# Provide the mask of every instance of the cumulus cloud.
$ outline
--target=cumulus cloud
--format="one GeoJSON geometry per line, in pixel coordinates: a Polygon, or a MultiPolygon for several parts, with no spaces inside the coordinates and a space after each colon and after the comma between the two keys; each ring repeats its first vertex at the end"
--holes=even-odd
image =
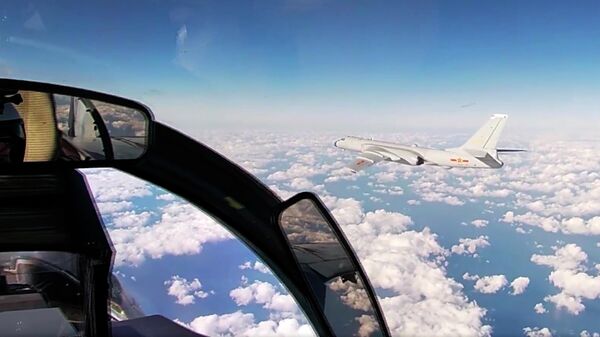
{"type": "Polygon", "coordinates": [[[156,197],[157,200],[168,201],[174,201],[178,198],[173,194],[169,193],[165,193],[157,196],[156,197]]]}
{"type": "Polygon", "coordinates": [[[519,295],[523,293],[526,289],[530,283],[530,279],[527,277],[517,277],[512,281],[510,285],[513,289],[511,294],[514,295],[519,295]]]}
{"type": "Polygon", "coordinates": [[[398,179],[397,178],[394,172],[379,172],[375,174],[374,173],[373,177],[377,182],[382,183],[390,183],[394,182],[398,179]]]}
{"type": "Polygon", "coordinates": [[[269,175],[266,180],[280,181],[285,180],[292,180],[295,178],[309,178],[316,175],[320,174],[324,174],[330,170],[334,168],[341,168],[341,163],[328,164],[324,164],[319,166],[314,165],[310,165],[299,163],[293,163],[289,168],[283,171],[278,171],[269,175]]]}
{"type": "Polygon", "coordinates": [[[404,191],[401,187],[397,186],[392,186],[388,187],[384,185],[379,184],[375,186],[375,187],[372,191],[375,193],[385,194],[387,195],[396,196],[403,195],[404,191]]]}
{"type": "Polygon", "coordinates": [[[587,255],[580,247],[575,244],[568,244],[554,251],[554,255],[541,255],[535,254],[531,256],[531,261],[539,265],[545,265],[557,270],[581,270],[584,264],[587,260],[587,255]]]}
{"type": "Polygon", "coordinates": [[[355,319],[359,322],[360,328],[359,326],[358,336],[361,337],[368,337],[372,336],[373,332],[377,331],[379,327],[378,328],[378,323],[374,317],[370,315],[362,315],[359,317],[355,319]]]}
{"type": "Polygon", "coordinates": [[[293,178],[290,182],[290,187],[296,190],[306,190],[311,189],[315,186],[314,185],[311,181],[306,178],[302,177],[296,177],[298,178],[293,178]]]}
{"type": "Polygon", "coordinates": [[[421,195],[422,200],[428,202],[439,202],[454,206],[461,206],[465,204],[465,202],[457,197],[435,192],[422,192],[421,195]]]}
{"type": "Polygon", "coordinates": [[[200,316],[188,323],[180,322],[179,323],[201,334],[219,336],[274,336],[315,336],[314,331],[301,314],[296,303],[289,294],[280,292],[276,286],[270,283],[256,280],[249,284],[247,278],[243,278],[242,286],[231,290],[229,294],[232,300],[239,306],[246,306],[253,303],[262,304],[263,308],[270,312],[269,319],[257,322],[253,313],[245,313],[239,310],[229,314],[200,316]]]}
{"type": "Polygon", "coordinates": [[[131,199],[143,197],[152,195],[151,186],[143,180],[133,177],[123,172],[112,169],[86,169],[82,170],[84,174],[96,201],[102,209],[102,203],[111,202],[131,201],[131,199]]]}
{"type": "MultiPolygon", "coordinates": [[[[502,158],[508,164],[501,170],[445,170],[429,167],[412,168],[391,164],[372,168],[372,173],[351,174],[343,168],[347,161],[337,150],[328,151],[332,140],[326,137],[296,137],[266,134],[257,136],[242,133],[215,145],[217,149],[228,154],[248,170],[260,173],[280,195],[287,197],[293,193],[285,190],[303,189],[323,181],[327,184],[342,180],[353,181],[359,179],[372,182],[372,197],[384,197],[375,193],[392,195],[401,191],[393,191],[389,181],[378,187],[378,179],[407,179],[408,191],[415,194],[407,203],[411,205],[428,202],[440,202],[455,206],[480,202],[483,197],[487,208],[496,207],[503,220],[524,232],[530,228],[565,234],[596,234],[597,230],[600,178],[596,149],[588,144],[570,149],[573,144],[540,144],[528,155],[502,158]]],[[[360,202],[352,198],[335,198],[322,189],[322,196],[342,226],[376,287],[384,289],[386,295],[381,302],[394,334],[431,335],[475,335],[490,334],[491,328],[483,323],[486,310],[464,296],[462,286],[446,275],[445,265],[448,252],[439,243],[437,236],[427,228],[411,229],[412,221],[410,217],[387,210],[368,211],[363,209],[360,202]],[[438,331],[431,328],[440,322],[449,327],[447,331],[438,331]],[[442,307],[448,316],[437,314],[442,307]]],[[[552,255],[538,255],[534,262],[571,273],[556,273],[548,279],[562,286],[560,293],[546,298],[546,303],[558,303],[578,311],[589,294],[577,293],[567,281],[580,274],[578,281],[594,283],[593,274],[585,269],[586,256],[583,262],[578,262],[582,256],[565,254],[564,262],[552,255]],[[569,264],[579,266],[572,269],[569,264]]],[[[131,211],[130,198],[108,198],[103,208],[119,214],[131,211]]],[[[269,321],[257,322],[254,315],[240,331],[247,332],[249,326],[259,330],[259,326],[270,333],[276,330],[280,323],[269,321]]],[[[134,244],[126,262],[162,255],[152,255],[151,250],[139,249],[134,244]]],[[[155,214],[161,219],[157,221],[149,220],[141,227],[150,228],[162,222],[162,211],[155,214]]],[[[489,224],[483,218],[471,221],[472,226],[483,227],[489,224]]],[[[225,239],[219,237],[197,243],[192,248],[225,239]]],[[[131,237],[118,242],[131,244],[138,232],[131,230],[131,237]]],[[[205,321],[227,322],[225,314],[205,321]]],[[[163,254],[180,254],[163,246],[163,254]]],[[[469,246],[458,243],[457,248],[469,252],[469,246]]],[[[478,281],[481,277],[466,274],[467,278],[478,281]]],[[[511,285],[511,293],[517,293],[514,279],[511,285]]],[[[223,326],[223,334],[233,334],[223,326]]],[[[133,229],[132,225],[120,228],[124,230],[133,229]]],[[[531,334],[542,329],[530,328],[531,334]]],[[[252,294],[252,303],[258,303],[252,294]]],[[[240,320],[246,314],[239,312],[240,320]]],[[[143,193],[131,198],[144,197],[143,193]]],[[[239,289],[251,286],[247,283],[239,289]]]]}
{"type": "Polygon", "coordinates": [[[544,216],[529,212],[523,214],[515,215],[513,211],[508,211],[502,217],[501,222],[523,224],[541,228],[545,231],[554,233],[559,232],[566,234],[596,235],[600,234],[600,216],[596,216],[587,220],[579,217],[564,218],[560,219],[554,216],[544,216]]]}
{"type": "Polygon", "coordinates": [[[553,336],[551,332],[548,328],[541,328],[535,327],[533,328],[527,327],[523,329],[523,331],[526,337],[551,337],[553,336]]]}
{"type": "Polygon", "coordinates": [[[237,311],[232,313],[220,315],[215,314],[211,315],[197,317],[189,323],[180,323],[194,331],[209,336],[219,336],[228,337],[233,336],[256,337],[262,336],[267,337],[274,337],[278,336],[291,337],[316,336],[309,324],[299,322],[296,318],[288,318],[277,321],[273,320],[268,320],[256,322],[254,314],[237,311]]]}
{"type": "Polygon", "coordinates": [[[466,254],[469,255],[474,255],[478,248],[485,247],[490,245],[488,236],[480,236],[477,238],[463,238],[459,239],[459,244],[452,246],[451,249],[452,253],[460,255],[466,254]]]}
{"type": "Polygon", "coordinates": [[[559,294],[549,295],[543,299],[547,302],[553,303],[557,309],[563,309],[572,314],[577,315],[585,310],[585,305],[581,302],[585,299],[592,300],[600,298],[600,276],[594,276],[587,273],[585,264],[587,261],[587,254],[578,246],[574,244],[568,244],[555,250],[554,255],[541,255],[535,254],[531,257],[531,261],[539,265],[546,265],[553,269],[548,278],[551,284],[560,290],[559,294]]]}
{"type": "Polygon", "coordinates": [[[372,306],[368,296],[359,278],[357,278],[358,283],[348,282],[344,282],[341,277],[337,277],[337,278],[330,282],[328,287],[339,295],[343,303],[348,306],[356,310],[361,310],[366,312],[371,310],[372,306]]]}
{"type": "Polygon", "coordinates": [[[272,283],[260,281],[255,281],[251,284],[236,288],[230,291],[230,296],[238,306],[244,306],[253,303],[263,304],[263,308],[279,312],[292,313],[298,312],[298,307],[291,295],[287,294],[282,294],[272,283]]]}
{"type": "MultiPolygon", "coordinates": [[[[153,187],[146,182],[119,171],[111,169],[85,169],[84,173],[99,209],[106,220],[109,234],[116,251],[115,266],[126,265],[138,266],[148,258],[159,258],[166,255],[198,254],[206,243],[223,241],[233,238],[227,230],[207,215],[190,204],[182,202],[172,202],[151,212],[147,211],[132,211],[134,201],[138,198],[153,196],[153,187]],[[157,215],[158,220],[152,221],[154,215],[157,215]]],[[[172,194],[161,194],[155,198],[166,201],[177,200],[172,194]]]]}
{"type": "Polygon", "coordinates": [[[494,275],[490,276],[485,276],[478,278],[474,286],[475,290],[481,293],[488,294],[492,294],[497,292],[506,286],[509,283],[504,275],[494,275]]]}
{"type": "Polygon", "coordinates": [[[97,205],[99,212],[102,214],[110,215],[110,214],[132,209],[134,205],[131,201],[120,200],[122,201],[110,202],[98,202],[97,205]]]}
{"type": "Polygon", "coordinates": [[[126,227],[145,226],[149,221],[152,213],[145,211],[140,213],[133,211],[127,211],[125,212],[120,212],[113,215],[112,223],[114,227],[121,228],[126,227]]]}
{"type": "Polygon", "coordinates": [[[478,228],[486,227],[488,225],[489,221],[484,219],[476,219],[471,222],[472,225],[478,228]]]}
{"type": "Polygon", "coordinates": [[[547,310],[542,303],[537,303],[534,307],[534,311],[538,314],[543,314],[547,312],[547,310]]]}
{"type": "Polygon", "coordinates": [[[190,204],[175,202],[160,208],[161,216],[157,222],[147,225],[139,221],[128,221],[132,214],[125,214],[126,218],[115,217],[113,222],[124,224],[120,227],[109,228],[109,233],[117,254],[115,260],[116,267],[123,264],[134,265],[140,265],[148,257],[155,259],[167,255],[188,255],[200,253],[204,244],[232,239],[231,234],[210,217],[190,204]]]}
{"type": "Polygon", "coordinates": [[[252,269],[260,272],[266,274],[271,274],[270,270],[265,264],[260,261],[255,261],[253,265],[250,261],[247,261],[243,263],[243,264],[238,267],[243,270],[248,269],[252,269]]]}
{"type": "Polygon", "coordinates": [[[209,294],[201,289],[202,285],[200,281],[195,277],[190,283],[184,278],[180,277],[179,275],[171,276],[171,279],[164,282],[164,285],[168,286],[167,290],[168,294],[176,298],[176,303],[180,304],[185,306],[190,304],[194,304],[196,298],[206,298],[209,294]]]}
{"type": "Polygon", "coordinates": [[[414,335],[443,336],[454,335],[459,331],[462,336],[488,336],[491,332],[491,327],[482,323],[486,310],[466,298],[462,291],[462,285],[446,275],[444,264],[448,252],[437,243],[437,236],[427,228],[420,231],[407,230],[413,223],[411,218],[400,213],[381,210],[365,213],[359,202],[353,199],[345,199],[328,196],[323,199],[341,225],[343,230],[356,251],[372,283],[376,287],[392,291],[393,295],[379,299],[393,335],[414,335]]]}
{"type": "Polygon", "coordinates": [[[468,273],[464,273],[462,277],[464,280],[475,281],[479,279],[480,277],[477,275],[472,275],[467,272],[468,273]]]}

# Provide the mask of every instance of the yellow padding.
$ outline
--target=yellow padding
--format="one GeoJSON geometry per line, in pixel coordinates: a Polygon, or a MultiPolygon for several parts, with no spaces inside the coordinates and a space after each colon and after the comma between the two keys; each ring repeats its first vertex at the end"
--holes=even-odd
{"type": "Polygon", "coordinates": [[[16,107],[24,121],[26,137],[26,145],[24,162],[36,162],[51,161],[55,158],[57,151],[57,147],[58,133],[54,105],[51,94],[31,91],[19,91],[24,101],[16,107]]]}

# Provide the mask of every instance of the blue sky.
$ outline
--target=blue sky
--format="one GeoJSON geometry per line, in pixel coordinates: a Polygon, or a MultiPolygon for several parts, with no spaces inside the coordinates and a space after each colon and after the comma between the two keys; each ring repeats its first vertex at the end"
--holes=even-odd
{"type": "Polygon", "coordinates": [[[416,1],[412,2],[289,0],[224,2],[218,1],[149,1],[142,5],[137,1],[91,3],[42,1],[4,3],[0,8],[0,62],[5,76],[52,81],[94,88],[132,97],[148,103],[160,118],[184,128],[189,126],[290,128],[289,117],[294,116],[298,128],[352,129],[367,127],[371,129],[418,127],[476,127],[489,113],[509,113],[526,129],[544,127],[583,128],[598,120],[600,76],[597,58],[600,53],[600,22],[596,19],[600,9],[598,2],[578,2],[577,7],[565,2],[542,2],[416,1]],[[366,116],[377,116],[376,120],[364,121],[366,116]]]}

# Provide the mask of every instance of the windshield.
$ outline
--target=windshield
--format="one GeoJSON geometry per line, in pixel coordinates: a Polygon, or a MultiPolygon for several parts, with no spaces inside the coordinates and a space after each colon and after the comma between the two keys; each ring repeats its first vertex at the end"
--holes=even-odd
{"type": "MultiPolygon", "coordinates": [[[[213,148],[252,173],[284,199],[299,191],[312,190],[325,201],[355,250],[377,294],[393,336],[592,336],[600,331],[600,250],[600,132],[599,8],[597,2],[556,2],[382,1],[358,2],[319,0],[241,1],[233,2],[176,0],[144,3],[135,1],[99,2],[4,1],[0,7],[0,75],[46,81],[105,91],[145,102],[160,120],[213,148]]],[[[230,335],[253,328],[268,316],[255,301],[240,312],[237,303],[217,304],[194,317],[182,306],[176,319],[198,330],[230,335]]],[[[177,274],[192,284],[191,262],[160,276],[164,282],[177,274]]],[[[121,211],[144,206],[134,197],[118,199],[108,206],[121,211]]],[[[148,251],[128,251],[130,259],[162,258],[149,238],[148,251]]],[[[232,266],[212,271],[221,279],[231,279],[232,266]]],[[[163,296],[162,303],[175,306],[176,297],[163,296]]],[[[204,250],[192,251],[199,262],[204,250]]],[[[169,214],[166,208],[153,216],[169,214]]]]}
{"type": "Polygon", "coordinates": [[[161,315],[203,335],[216,336],[316,336],[294,299],[272,271],[254,253],[217,221],[204,212],[176,196],[154,185],[121,172],[109,169],[87,169],[83,170],[115,252],[109,312],[114,323],[154,315],[161,315]]]}

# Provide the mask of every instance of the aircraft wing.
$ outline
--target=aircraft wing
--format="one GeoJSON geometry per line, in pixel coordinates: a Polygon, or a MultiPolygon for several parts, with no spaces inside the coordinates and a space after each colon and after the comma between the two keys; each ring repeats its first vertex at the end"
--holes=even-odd
{"type": "Polygon", "coordinates": [[[367,151],[365,152],[361,152],[353,163],[348,166],[353,172],[357,172],[372,165],[385,159],[385,156],[375,152],[371,151],[367,151]]]}

